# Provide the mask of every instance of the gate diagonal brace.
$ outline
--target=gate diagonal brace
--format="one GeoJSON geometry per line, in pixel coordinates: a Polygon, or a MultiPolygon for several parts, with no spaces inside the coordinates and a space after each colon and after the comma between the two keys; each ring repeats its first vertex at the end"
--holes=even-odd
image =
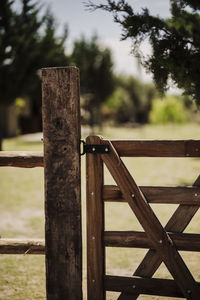
{"type": "MultiPolygon", "coordinates": [[[[190,222],[192,218],[198,210],[200,208],[197,206],[184,205],[180,204],[179,206],[172,216],[165,227],[166,232],[167,231],[174,232],[183,232],[190,222]],[[182,219],[181,223],[180,219],[182,219]]],[[[159,267],[162,261],[158,254],[155,250],[151,249],[146,253],[146,254],[142,261],[134,273],[133,276],[145,277],[151,278],[159,267]]],[[[136,300],[139,296],[139,294],[135,293],[135,295],[129,295],[123,292],[119,296],[118,300],[136,300]]],[[[198,176],[198,177],[194,183],[193,186],[199,186],[200,184],[200,176],[198,176]]]]}
{"type": "Polygon", "coordinates": [[[80,151],[80,154],[81,156],[87,153],[98,154],[108,154],[110,151],[110,149],[108,145],[96,144],[85,144],[87,143],[83,140],[80,141],[80,142],[82,145],[82,151],[80,151]]]}

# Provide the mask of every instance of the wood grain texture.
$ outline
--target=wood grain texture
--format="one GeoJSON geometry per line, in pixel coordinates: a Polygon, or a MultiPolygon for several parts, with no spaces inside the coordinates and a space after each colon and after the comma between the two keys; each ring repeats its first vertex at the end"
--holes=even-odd
{"type": "MultiPolygon", "coordinates": [[[[195,186],[191,187],[175,187],[155,186],[139,186],[140,189],[144,195],[148,203],[152,203],[163,204],[161,203],[175,204],[196,205],[200,206],[200,188],[195,186]]],[[[126,199],[124,199],[122,194],[118,186],[106,185],[105,185],[103,189],[103,197],[104,201],[115,202],[126,202],[126,199]]]]}
{"type": "MultiPolygon", "coordinates": [[[[165,227],[165,230],[173,232],[183,232],[195,214],[198,210],[199,206],[183,205],[179,205],[179,206],[169,220],[165,227]]],[[[133,275],[135,276],[152,277],[162,262],[161,258],[154,249],[150,249],[147,253],[142,261],[136,270],[133,275]]],[[[135,293],[135,295],[130,295],[126,293],[122,293],[119,297],[118,299],[121,300],[133,300],[138,298],[139,294],[135,293]]],[[[199,176],[194,183],[193,186],[198,187],[200,186],[200,176],[199,176]]]]}
{"type": "Polygon", "coordinates": [[[46,277],[47,299],[52,300],[58,300],[65,299],[78,300],[82,299],[82,255],[81,220],[81,195],[80,186],[81,182],[80,171],[80,117],[79,84],[79,70],[75,67],[63,67],[61,68],[48,68],[42,70],[43,125],[44,143],[45,194],[45,222],[46,264],[46,277]]]}
{"type": "MultiPolygon", "coordinates": [[[[148,238],[145,232],[131,231],[105,231],[104,234],[104,245],[107,247],[119,247],[142,248],[152,248],[154,247],[150,240],[148,238]]],[[[177,250],[188,251],[200,251],[200,234],[178,233],[174,233],[168,232],[169,237],[171,238],[175,245],[176,246],[177,250]]]]}
{"type": "MultiPolygon", "coordinates": [[[[104,300],[105,298],[104,279],[105,271],[105,248],[103,243],[104,221],[104,203],[102,198],[103,182],[103,163],[99,154],[87,154],[86,159],[87,185],[87,284],[88,288],[87,293],[88,300],[95,300],[93,299],[104,300]]],[[[89,144],[98,144],[100,140],[96,137],[88,137],[86,141],[89,144]]]]}
{"type": "Polygon", "coordinates": [[[0,151],[0,167],[4,166],[17,167],[29,168],[38,167],[43,167],[43,153],[38,151],[39,152],[21,151],[0,151]]]}
{"type": "Polygon", "coordinates": [[[164,279],[159,279],[155,278],[151,279],[147,278],[132,277],[112,276],[108,275],[106,276],[105,277],[105,287],[107,291],[111,291],[127,293],[131,296],[132,295],[133,297],[135,293],[141,294],[161,296],[169,297],[173,298],[177,297],[178,298],[182,298],[184,297],[181,291],[174,280],[164,279]]]}
{"type": "Polygon", "coordinates": [[[30,239],[20,239],[0,239],[0,254],[45,254],[45,241],[41,239],[40,240],[30,239]]]}
{"type": "Polygon", "coordinates": [[[199,299],[200,290],[194,279],[191,274],[178,252],[173,242],[168,235],[151,209],[146,200],[143,194],[131,176],[120,158],[117,153],[115,149],[110,141],[105,141],[101,140],[101,143],[105,145],[109,145],[110,149],[109,155],[101,154],[102,158],[109,170],[119,187],[134,213],[144,229],[148,237],[152,242],[157,252],[165,264],[172,275],[183,294],[187,299],[191,299],[195,300],[199,299]],[[190,292],[188,295],[188,289],[190,292]]]}
{"type": "Polygon", "coordinates": [[[200,140],[123,140],[111,140],[111,142],[118,153],[119,156],[126,157],[200,157],[200,140]]]}

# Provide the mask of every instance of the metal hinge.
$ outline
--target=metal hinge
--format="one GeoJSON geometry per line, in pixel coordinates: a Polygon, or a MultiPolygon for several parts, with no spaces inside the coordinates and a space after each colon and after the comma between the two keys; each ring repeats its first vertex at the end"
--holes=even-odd
{"type": "Polygon", "coordinates": [[[81,140],[82,147],[82,151],[81,151],[80,155],[83,155],[87,153],[100,154],[105,154],[109,153],[109,149],[110,150],[108,145],[94,144],[85,144],[87,143],[83,140],[81,140]]]}

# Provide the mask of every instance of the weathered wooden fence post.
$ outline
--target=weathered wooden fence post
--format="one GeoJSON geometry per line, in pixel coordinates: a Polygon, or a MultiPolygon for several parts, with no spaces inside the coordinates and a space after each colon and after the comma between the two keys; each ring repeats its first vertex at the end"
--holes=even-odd
{"type": "Polygon", "coordinates": [[[81,221],[80,160],[79,148],[80,138],[80,113],[79,90],[79,70],[75,67],[62,67],[60,68],[48,68],[42,69],[42,86],[43,108],[44,159],[45,177],[45,218],[46,222],[45,227],[46,253],[46,283],[47,299],[58,300],[82,300],[82,252],[81,221]]]}

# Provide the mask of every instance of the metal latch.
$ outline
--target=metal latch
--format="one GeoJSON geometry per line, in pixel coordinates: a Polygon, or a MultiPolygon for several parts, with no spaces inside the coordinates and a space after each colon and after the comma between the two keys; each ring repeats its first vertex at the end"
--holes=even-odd
{"type": "Polygon", "coordinates": [[[109,153],[109,147],[108,145],[94,144],[85,144],[87,143],[83,140],[81,140],[82,148],[82,152],[79,154],[83,155],[87,153],[100,154],[105,154],[109,153]]]}

